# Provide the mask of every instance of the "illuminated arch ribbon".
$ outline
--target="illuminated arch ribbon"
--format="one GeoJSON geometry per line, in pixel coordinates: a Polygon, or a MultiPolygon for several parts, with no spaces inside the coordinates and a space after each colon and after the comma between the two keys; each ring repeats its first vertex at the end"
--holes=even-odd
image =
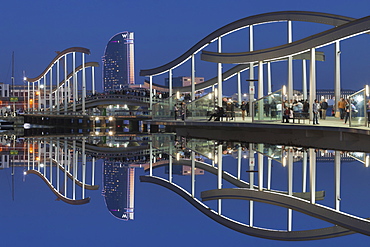
{"type": "MultiPolygon", "coordinates": [[[[223,171],[222,174],[222,179],[239,188],[249,188],[250,186],[251,185],[247,182],[236,177],[225,171],[223,171]]],[[[218,175],[218,170],[217,168],[206,163],[205,162],[195,161],[195,167],[206,171],[214,175],[218,175]]],[[[308,200],[310,199],[310,192],[303,193],[299,192],[293,192],[293,196],[308,200]]],[[[163,166],[167,166],[170,162],[167,160],[162,160],[151,165],[155,169],[163,166]]],[[[177,161],[173,161],[173,165],[180,165],[191,166],[191,160],[181,160],[177,161]]],[[[323,200],[325,195],[325,191],[317,191],[315,196],[317,201],[319,200],[323,200]]],[[[268,190],[278,193],[283,194],[287,194],[287,192],[274,190],[268,190]]],[[[148,171],[149,169],[149,165],[145,165],[143,170],[148,171]]],[[[258,189],[258,186],[254,185],[254,189],[258,189]]]]}
{"type": "Polygon", "coordinates": [[[58,199],[62,200],[62,201],[72,205],[80,205],[85,204],[90,202],[90,197],[85,198],[77,200],[74,200],[70,198],[66,197],[56,190],[54,186],[52,186],[48,180],[39,172],[35,170],[28,170],[27,172],[26,170],[26,175],[30,174],[34,174],[41,178],[48,186],[51,191],[58,197],[58,199]]]}
{"type": "Polygon", "coordinates": [[[255,25],[272,22],[287,21],[287,20],[294,21],[299,21],[339,26],[355,20],[357,19],[344,16],[330,14],[317,12],[299,11],[283,11],[279,12],[274,12],[257,15],[244,18],[223,26],[205,37],[183,54],[174,60],[166,64],[159,67],[140,71],[140,76],[149,76],[158,75],[166,72],[171,69],[173,69],[190,59],[192,54],[196,53],[218,38],[226,35],[251,25],[255,25]]]}
{"type": "MultiPolygon", "coordinates": [[[[68,171],[66,171],[64,167],[62,167],[61,163],[54,159],[52,159],[53,163],[54,163],[58,166],[61,171],[67,173],[67,177],[72,180],[73,180],[73,175],[68,171]]],[[[84,184],[85,188],[89,190],[97,190],[99,189],[99,185],[96,185],[84,184]]],[[[75,182],[77,186],[82,187],[83,183],[79,180],[76,177],[75,182]]]]}
{"type": "Polygon", "coordinates": [[[284,57],[296,55],[308,51],[312,48],[318,48],[335,42],[339,40],[346,39],[364,33],[369,32],[370,28],[370,16],[367,16],[328,30],[308,37],[294,42],[279,46],[250,52],[232,53],[222,53],[203,51],[202,50],[201,59],[205,61],[221,63],[246,63],[262,61],[271,61],[276,59],[280,59],[284,57]]]}
{"type": "Polygon", "coordinates": [[[86,48],[80,47],[71,47],[73,48],[68,48],[57,54],[57,55],[50,63],[42,73],[38,76],[34,78],[27,78],[27,81],[31,82],[35,82],[39,80],[44,76],[46,75],[53,65],[65,55],[68,54],[75,52],[78,52],[90,55],[90,50],[86,48]]]}
{"type": "Polygon", "coordinates": [[[245,234],[257,237],[275,240],[294,241],[302,241],[324,239],[348,235],[356,233],[340,226],[334,226],[320,229],[297,231],[281,231],[255,227],[250,227],[250,226],[236,221],[219,214],[200,201],[195,198],[189,193],[178,185],[171,183],[164,179],[158,177],[148,176],[140,176],[140,181],[156,184],[166,188],[174,192],[182,197],[201,212],[218,223],[219,223],[231,229],[239,232],[245,234]]]}
{"type": "Polygon", "coordinates": [[[72,79],[74,73],[76,73],[76,74],[85,68],[95,67],[99,67],[99,63],[97,62],[88,62],[84,64],[86,66],[83,66],[81,65],[75,68],[75,72],[73,72],[73,71],[67,75],[67,78],[62,80],[58,85],[56,88],[57,89],[52,90],[53,93],[58,90],[59,87],[63,86],[65,82],[71,80],[71,77],[72,79]]]}

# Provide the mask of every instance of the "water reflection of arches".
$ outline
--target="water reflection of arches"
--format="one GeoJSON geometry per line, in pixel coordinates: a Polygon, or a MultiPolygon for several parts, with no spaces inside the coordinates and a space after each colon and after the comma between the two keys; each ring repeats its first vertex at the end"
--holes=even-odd
{"type": "Polygon", "coordinates": [[[67,139],[57,138],[44,138],[43,140],[36,138],[31,138],[27,140],[25,151],[27,152],[27,170],[25,171],[25,175],[34,174],[41,178],[58,198],[64,202],[74,205],[80,205],[90,202],[90,198],[85,196],[87,190],[97,190],[100,186],[94,184],[95,170],[95,158],[92,158],[90,164],[87,164],[85,146],[86,138],[82,138],[82,146],[81,153],[79,153],[76,147],[76,140],[72,140],[72,145],[68,145],[67,139]],[[90,177],[91,184],[88,184],[86,180],[87,170],[89,170],[91,176],[90,177]],[[81,187],[81,191],[77,191],[76,185],[81,187]]]}
{"type": "Polygon", "coordinates": [[[188,192],[179,186],[175,184],[171,183],[164,179],[158,177],[150,176],[141,176],[140,179],[141,182],[146,182],[156,184],[164,187],[174,192],[182,197],[186,200],[201,212],[217,222],[233,230],[249,235],[258,237],[271,239],[278,240],[285,240],[298,241],[311,240],[324,239],[334,237],[344,236],[350,234],[355,233],[345,228],[339,226],[335,226],[326,228],[312,230],[302,231],[276,231],[265,229],[253,227],[236,221],[226,217],[213,210],[203,203],[195,198],[188,192]]]}
{"type": "MultiPolygon", "coordinates": [[[[370,219],[359,217],[341,210],[341,187],[342,183],[341,168],[341,152],[333,151],[334,170],[332,174],[335,186],[326,187],[334,197],[333,206],[329,207],[327,202],[329,198],[324,198],[323,191],[318,191],[317,183],[322,186],[322,176],[317,176],[316,162],[319,156],[317,150],[310,148],[301,150],[302,158],[295,157],[295,153],[290,151],[292,147],[280,148],[281,153],[275,162],[279,162],[279,175],[285,169],[287,182],[283,184],[287,190],[282,189],[280,180],[279,191],[273,188],[281,177],[275,177],[273,186],[272,179],[272,174],[276,169],[272,171],[272,157],[266,157],[264,153],[266,147],[262,144],[242,144],[248,149],[247,166],[241,164],[241,144],[236,148],[238,153],[237,160],[237,169],[229,162],[235,162],[234,159],[226,159],[229,155],[220,141],[214,142],[213,147],[208,140],[204,140],[205,144],[201,145],[202,139],[194,142],[181,138],[166,135],[154,137],[153,144],[164,152],[170,155],[167,160],[156,161],[155,155],[151,155],[149,162],[145,167],[145,171],[149,171],[149,175],[139,177],[140,181],[152,183],[162,186],[178,194],[203,213],[217,222],[236,231],[253,236],[270,239],[296,241],[321,239],[337,237],[355,233],[370,235],[370,219]],[[286,208],[286,229],[265,227],[260,222],[256,223],[254,219],[256,208],[261,208],[261,202],[271,207],[286,208]],[[242,216],[240,221],[237,216],[229,217],[223,208],[224,200],[249,200],[249,224],[245,223],[246,218],[242,216]],[[314,229],[293,229],[293,210],[332,224],[333,226],[324,228],[320,225],[314,229]],[[186,180],[173,178],[173,167],[179,165],[191,166],[190,187],[186,180]],[[217,183],[200,182],[204,176],[196,177],[194,171],[199,167],[207,172],[217,176],[217,183]],[[297,190],[298,178],[301,180],[302,192],[293,193],[293,180],[297,190]],[[196,161],[197,149],[201,151],[206,162],[196,161]],[[196,191],[205,186],[213,186],[217,188],[203,191],[196,191]],[[156,168],[169,166],[162,178],[163,169],[156,168]],[[241,170],[246,170],[247,175],[241,176],[241,170]],[[208,201],[215,201],[216,203],[208,204],[208,201]],[[181,156],[187,159],[177,160],[181,156]],[[301,170],[298,174],[292,170],[301,170]],[[326,200],[319,203],[322,198],[326,200]],[[184,155],[178,155],[181,151],[184,155]],[[235,186],[240,188],[228,188],[235,186]],[[171,145],[176,143],[176,147],[171,145]]],[[[266,214],[264,220],[275,216],[266,214]]],[[[330,174],[325,174],[325,181],[329,178],[330,174]]]]}

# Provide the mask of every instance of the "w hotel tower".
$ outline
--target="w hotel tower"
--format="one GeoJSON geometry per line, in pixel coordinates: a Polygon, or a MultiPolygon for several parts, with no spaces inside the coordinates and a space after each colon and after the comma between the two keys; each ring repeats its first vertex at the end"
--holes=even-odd
{"type": "Polygon", "coordinates": [[[103,79],[104,91],[109,91],[118,90],[126,86],[130,85],[135,84],[134,71],[134,33],[126,31],[117,34],[110,39],[106,47],[105,52],[103,59],[103,79]]]}

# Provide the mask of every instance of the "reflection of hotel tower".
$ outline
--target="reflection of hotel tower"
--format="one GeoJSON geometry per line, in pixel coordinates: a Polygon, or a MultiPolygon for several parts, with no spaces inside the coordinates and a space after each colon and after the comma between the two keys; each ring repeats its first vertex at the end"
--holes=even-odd
{"type": "Polygon", "coordinates": [[[134,71],[134,33],[125,31],[117,34],[110,39],[106,47],[105,52],[103,59],[103,79],[104,91],[119,90],[125,86],[135,84],[134,71]]]}
{"type": "Polygon", "coordinates": [[[120,219],[127,220],[134,220],[134,190],[135,170],[134,172],[135,167],[140,167],[140,165],[123,164],[119,162],[110,162],[108,161],[104,163],[104,189],[103,193],[105,197],[106,205],[111,214],[120,219]]]}

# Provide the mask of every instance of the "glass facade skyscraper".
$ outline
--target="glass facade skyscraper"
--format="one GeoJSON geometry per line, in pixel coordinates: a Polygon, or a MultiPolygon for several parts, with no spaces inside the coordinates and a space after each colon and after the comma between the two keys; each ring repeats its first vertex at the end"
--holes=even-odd
{"type": "Polygon", "coordinates": [[[103,59],[103,84],[105,92],[114,90],[118,90],[126,86],[130,85],[135,84],[134,67],[134,33],[126,31],[117,34],[110,39],[106,47],[105,52],[103,59]]]}

